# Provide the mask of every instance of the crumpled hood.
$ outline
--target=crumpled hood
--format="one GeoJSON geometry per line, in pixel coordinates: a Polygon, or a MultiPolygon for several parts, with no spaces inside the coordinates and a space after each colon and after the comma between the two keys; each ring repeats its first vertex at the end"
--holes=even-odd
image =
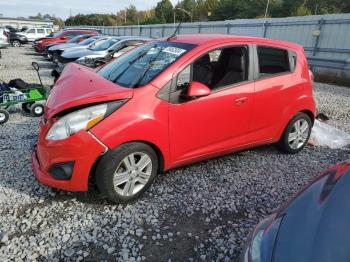
{"type": "Polygon", "coordinates": [[[133,89],[129,88],[125,88],[117,85],[99,75],[93,70],[83,66],[77,65],[79,64],[70,63],[65,68],[61,76],[53,88],[47,101],[45,109],[45,117],[48,119],[61,112],[74,107],[91,104],[123,99],[131,98],[133,94],[133,89]]]}
{"type": "Polygon", "coordinates": [[[98,54],[107,52],[105,51],[93,51],[89,49],[74,49],[72,50],[68,50],[64,51],[62,55],[61,56],[65,58],[75,58],[77,59],[84,56],[98,54]]]}
{"type": "Polygon", "coordinates": [[[284,213],[283,219],[278,234],[274,250],[274,261],[280,261],[289,262],[296,261],[300,262],[315,261],[321,262],[326,261],[349,261],[350,257],[350,251],[349,247],[350,239],[350,210],[349,206],[350,200],[350,162],[345,162],[331,168],[322,175],[303,191],[300,192],[292,201],[290,205],[279,213],[278,216],[284,213]]]}

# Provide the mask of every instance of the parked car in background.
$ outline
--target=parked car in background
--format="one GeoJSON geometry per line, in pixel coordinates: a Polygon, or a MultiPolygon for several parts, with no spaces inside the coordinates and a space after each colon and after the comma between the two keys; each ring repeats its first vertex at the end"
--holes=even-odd
{"type": "Polygon", "coordinates": [[[9,33],[7,32],[6,31],[4,28],[0,28],[0,48],[4,48],[9,46],[10,45],[8,37],[9,33]]]}
{"type": "Polygon", "coordinates": [[[58,62],[57,58],[60,55],[66,50],[73,50],[82,49],[94,46],[95,45],[101,41],[107,39],[107,36],[97,35],[89,35],[92,36],[80,42],[76,43],[74,43],[70,41],[66,43],[62,44],[57,44],[53,46],[50,46],[47,51],[47,57],[51,60],[55,60],[53,61],[58,62]]]}
{"type": "Polygon", "coordinates": [[[73,30],[66,30],[60,31],[54,34],[50,37],[40,38],[35,40],[33,44],[34,50],[42,54],[45,50],[45,46],[51,44],[55,43],[56,44],[66,43],[67,42],[74,37],[78,35],[87,34],[96,35],[99,33],[98,32],[94,30],[75,29],[73,30]]]}
{"type": "Polygon", "coordinates": [[[312,94],[312,84],[303,47],[297,44],[263,38],[226,35],[200,34],[196,35],[180,35],[148,43],[134,49],[96,71],[74,63],[68,64],[52,89],[45,108],[45,117],[41,123],[39,137],[32,154],[32,166],[36,177],[41,183],[58,188],[73,191],[87,191],[89,178],[93,176],[100,191],[112,201],[122,203],[133,201],[147,190],[158,173],[183,165],[259,145],[277,143],[282,151],[295,154],[304,148],[309,138],[315,115],[315,104],[312,94]]]}
{"type": "Polygon", "coordinates": [[[94,68],[111,60],[114,58],[118,57],[127,52],[143,44],[152,40],[152,39],[147,38],[133,37],[129,37],[131,38],[124,39],[118,42],[109,48],[106,54],[97,54],[85,56],[80,58],[76,60],[77,63],[93,68],[94,68]]]}
{"type": "Polygon", "coordinates": [[[9,35],[9,41],[11,45],[15,47],[19,47],[24,44],[27,44],[28,42],[28,41],[27,37],[19,33],[10,32],[9,35]]]}
{"type": "Polygon", "coordinates": [[[241,262],[248,262],[255,261],[264,262],[292,262],[296,261],[301,262],[327,262],[331,261],[344,262],[350,261],[350,251],[349,247],[350,237],[350,211],[349,207],[350,197],[350,160],[343,163],[333,166],[316,178],[292,198],[287,205],[261,222],[254,230],[248,239],[247,245],[243,252],[241,262]]]}
{"type": "Polygon", "coordinates": [[[48,36],[52,33],[52,29],[50,28],[28,28],[26,31],[18,33],[25,36],[26,38],[27,36],[28,41],[32,42],[33,41],[36,39],[48,36]]]}

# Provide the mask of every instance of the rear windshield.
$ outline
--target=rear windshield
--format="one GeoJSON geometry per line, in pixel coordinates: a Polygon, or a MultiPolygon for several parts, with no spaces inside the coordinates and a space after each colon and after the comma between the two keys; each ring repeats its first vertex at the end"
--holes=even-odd
{"type": "Polygon", "coordinates": [[[102,51],[107,49],[119,41],[120,40],[113,38],[111,38],[101,43],[96,45],[96,46],[88,48],[94,51],[102,51]]]}
{"type": "Polygon", "coordinates": [[[131,88],[142,86],[148,83],[152,80],[187,52],[195,47],[195,45],[191,44],[168,42],[163,42],[159,41],[143,45],[131,51],[117,59],[113,62],[101,68],[98,73],[105,78],[121,86],[131,88]]]}

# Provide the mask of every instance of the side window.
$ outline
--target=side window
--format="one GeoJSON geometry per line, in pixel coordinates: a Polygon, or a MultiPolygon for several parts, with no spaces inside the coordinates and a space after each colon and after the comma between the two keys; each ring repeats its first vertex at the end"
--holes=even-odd
{"type": "Polygon", "coordinates": [[[74,32],[70,32],[66,34],[63,36],[69,39],[71,39],[77,35],[79,34],[74,32]]]}
{"type": "Polygon", "coordinates": [[[289,58],[288,51],[283,49],[268,47],[258,46],[257,50],[259,63],[259,78],[272,75],[291,71],[290,65],[289,62],[289,58]]]}
{"type": "Polygon", "coordinates": [[[35,29],[31,29],[27,32],[33,34],[35,33],[35,29]]]}
{"type": "Polygon", "coordinates": [[[191,65],[188,66],[178,74],[176,81],[176,91],[180,90],[187,89],[191,81],[191,65]]]}
{"type": "Polygon", "coordinates": [[[45,34],[45,30],[43,29],[37,29],[37,33],[40,34],[45,34]]]}
{"type": "Polygon", "coordinates": [[[46,29],[46,33],[49,34],[53,31],[50,29],[46,29]]]}

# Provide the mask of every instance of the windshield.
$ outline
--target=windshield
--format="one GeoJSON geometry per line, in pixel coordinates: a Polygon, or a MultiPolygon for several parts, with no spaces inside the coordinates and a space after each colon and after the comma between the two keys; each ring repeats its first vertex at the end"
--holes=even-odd
{"type": "Polygon", "coordinates": [[[56,37],[62,34],[63,33],[62,29],[61,31],[59,31],[51,35],[52,37],[56,37]]]}
{"type": "Polygon", "coordinates": [[[107,49],[119,41],[119,40],[115,38],[111,38],[101,43],[89,48],[90,50],[97,51],[102,51],[107,49]]]}
{"type": "Polygon", "coordinates": [[[77,36],[75,37],[73,37],[70,41],[69,39],[68,43],[79,43],[81,38],[83,37],[81,36],[77,36]]]}
{"type": "Polygon", "coordinates": [[[79,45],[86,46],[84,45],[88,45],[93,42],[97,40],[96,38],[92,37],[87,39],[86,39],[80,42],[79,45]]]}
{"type": "Polygon", "coordinates": [[[153,42],[134,49],[113,62],[101,68],[97,73],[105,78],[121,86],[130,88],[140,86],[147,84],[183,55],[196,46],[191,44],[168,42],[153,42]]]}

